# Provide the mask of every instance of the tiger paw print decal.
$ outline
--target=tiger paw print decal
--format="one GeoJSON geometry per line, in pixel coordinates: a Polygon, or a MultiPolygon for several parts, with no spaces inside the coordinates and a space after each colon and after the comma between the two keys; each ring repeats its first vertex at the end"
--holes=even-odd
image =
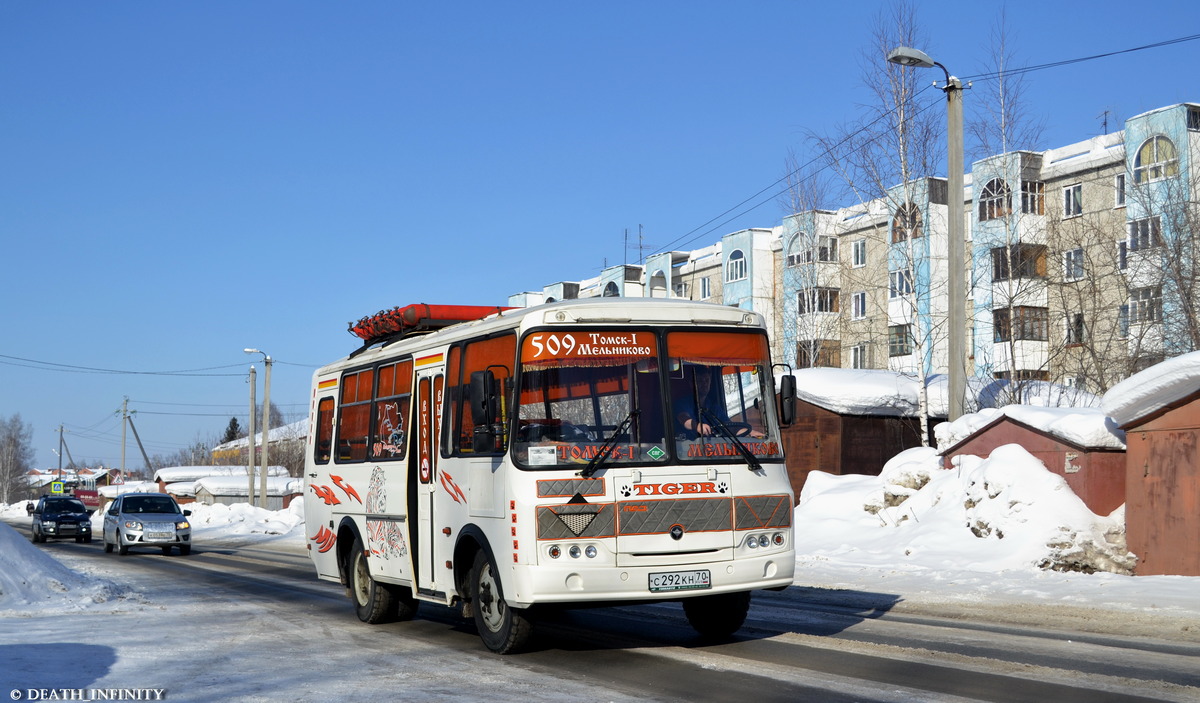
{"type": "Polygon", "coordinates": [[[631,486],[627,485],[623,485],[619,490],[621,496],[626,498],[631,497],[633,492],[631,486]]]}
{"type": "Polygon", "coordinates": [[[717,491],[722,494],[728,493],[728,486],[726,482],[720,482],[717,486],[717,491]]]}

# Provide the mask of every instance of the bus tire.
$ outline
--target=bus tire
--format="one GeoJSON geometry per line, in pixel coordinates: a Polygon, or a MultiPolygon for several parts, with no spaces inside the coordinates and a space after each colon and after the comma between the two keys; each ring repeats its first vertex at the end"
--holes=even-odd
{"type": "Polygon", "coordinates": [[[748,612],[752,593],[746,591],[687,598],[682,601],[685,614],[690,625],[702,636],[708,638],[727,638],[739,630],[745,622],[748,612]]]}
{"type": "Polygon", "coordinates": [[[523,610],[509,607],[504,600],[501,582],[496,568],[485,552],[481,551],[476,554],[471,573],[470,585],[473,601],[473,616],[480,637],[489,650],[498,654],[516,653],[528,643],[532,630],[532,625],[523,610]]]}
{"type": "Polygon", "coordinates": [[[361,621],[371,624],[377,624],[390,621],[395,610],[392,592],[385,586],[376,582],[370,575],[369,567],[363,544],[360,538],[356,537],[349,558],[349,590],[358,617],[361,621]]]}

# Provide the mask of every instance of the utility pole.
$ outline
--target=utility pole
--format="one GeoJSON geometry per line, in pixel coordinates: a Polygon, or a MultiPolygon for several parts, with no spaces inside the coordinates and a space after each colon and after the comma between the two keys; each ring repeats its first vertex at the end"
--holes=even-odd
{"type": "Polygon", "coordinates": [[[262,469],[259,496],[260,506],[264,509],[268,507],[267,496],[268,471],[269,463],[268,459],[270,423],[270,400],[271,372],[273,361],[271,357],[265,354],[264,362],[266,369],[264,381],[263,421],[262,462],[262,469]]]}
{"type": "Polygon", "coordinates": [[[255,450],[255,417],[257,412],[256,397],[256,368],[251,364],[249,372],[249,420],[248,434],[249,450],[247,475],[248,473],[248,501],[250,505],[254,504],[255,491],[254,482],[254,476],[256,463],[255,450]]]}
{"type": "Polygon", "coordinates": [[[122,414],[122,426],[121,449],[121,472],[122,476],[126,476],[126,427],[128,420],[128,414],[127,407],[128,399],[126,396],[123,401],[121,412],[122,414]]]}

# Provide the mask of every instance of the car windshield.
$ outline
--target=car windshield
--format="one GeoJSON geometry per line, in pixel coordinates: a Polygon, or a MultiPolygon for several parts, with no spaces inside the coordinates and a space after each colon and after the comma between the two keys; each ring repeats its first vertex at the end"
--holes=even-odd
{"type": "Polygon", "coordinates": [[[86,509],[81,501],[74,499],[59,499],[45,502],[44,512],[58,514],[85,513],[86,509]]]}
{"type": "Polygon", "coordinates": [[[122,512],[127,513],[177,513],[178,509],[175,502],[168,496],[139,496],[126,498],[123,503],[122,512]]]}
{"type": "MultiPolygon", "coordinates": [[[[772,433],[773,414],[766,411],[763,399],[770,395],[768,346],[764,335],[727,332],[673,332],[666,335],[666,349],[654,331],[590,330],[530,334],[522,343],[517,417],[512,455],[518,464],[533,469],[579,466],[581,470],[602,454],[601,464],[664,464],[672,461],[745,462],[744,455],[731,443],[740,442],[758,457],[781,457],[776,433],[772,433]],[[725,393],[713,390],[707,434],[689,433],[681,423],[688,396],[695,402],[702,376],[725,393]],[[764,441],[773,434],[775,442],[764,441]]],[[[689,407],[694,414],[710,400],[707,393],[689,407]]]]}

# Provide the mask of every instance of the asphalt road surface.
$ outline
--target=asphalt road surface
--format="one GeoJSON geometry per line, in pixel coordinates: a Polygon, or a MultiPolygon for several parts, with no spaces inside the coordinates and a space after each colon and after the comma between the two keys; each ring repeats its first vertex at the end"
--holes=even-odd
{"type": "MultiPolygon", "coordinates": [[[[172,701],[296,700],[597,701],[832,701],[1072,701],[1200,701],[1200,637],[1151,621],[1089,616],[1040,605],[1035,611],[1007,612],[984,607],[944,613],[906,606],[902,595],[794,587],[780,593],[756,592],[746,627],[729,641],[715,644],[699,641],[676,603],[563,612],[539,620],[531,652],[500,657],[489,653],[456,610],[423,604],[414,621],[371,626],[358,622],[341,586],[317,580],[306,554],[292,543],[227,541],[197,545],[190,556],[163,556],[156,550],[106,555],[98,538],[93,543],[51,542],[37,546],[73,568],[127,586],[133,596],[110,610],[10,619],[0,630],[0,660],[15,665],[0,680],[16,688],[166,688],[172,701]]],[[[28,535],[27,523],[9,522],[28,535]]]]}

